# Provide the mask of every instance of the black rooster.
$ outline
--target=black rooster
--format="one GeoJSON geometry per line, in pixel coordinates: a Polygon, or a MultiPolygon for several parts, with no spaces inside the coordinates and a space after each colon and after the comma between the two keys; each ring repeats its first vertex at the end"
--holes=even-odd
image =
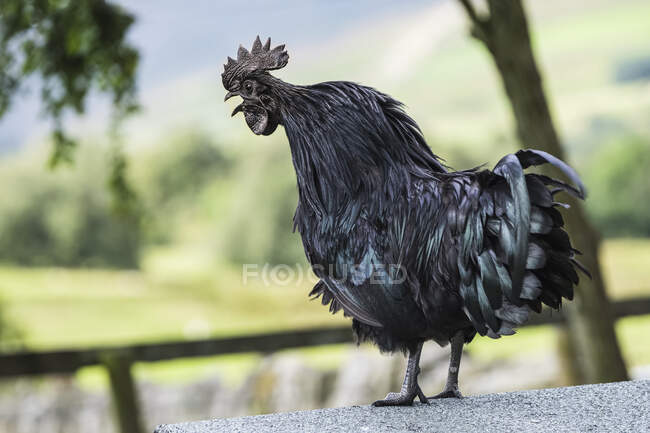
{"type": "Polygon", "coordinates": [[[576,268],[586,271],[574,257],[577,252],[571,245],[554,195],[561,190],[584,199],[584,188],[576,173],[562,161],[542,151],[524,150],[503,157],[493,170],[450,171],[428,147],[416,122],[403,111],[402,104],[379,91],[350,82],[327,82],[308,86],[292,85],[270,75],[268,71],[285,67],[289,57],[283,45],[271,49],[269,39],[263,46],[258,36],[250,52],[240,46],[236,60],[229,58],[222,76],[227,98],[238,95],[244,100],[232,113],[243,112],[247,125],[256,134],[269,135],[282,124],[287,134],[297,178],[299,199],[293,222],[301,235],[306,255],[319,280],[310,295],[320,296],[333,314],[340,310],[353,318],[352,325],[358,341],[372,341],[384,352],[404,351],[409,356],[402,389],[373,405],[411,405],[416,396],[427,402],[417,382],[422,343],[430,339],[443,346],[451,341],[451,357],[446,388],[435,397],[460,397],[457,378],[463,344],[472,340],[476,333],[494,338],[513,334],[516,327],[524,323],[531,311],[541,312],[542,304],[558,309],[563,298],[573,299],[573,286],[579,282],[576,268]],[[549,163],[569,177],[574,186],[544,175],[523,173],[525,168],[549,163]]]}

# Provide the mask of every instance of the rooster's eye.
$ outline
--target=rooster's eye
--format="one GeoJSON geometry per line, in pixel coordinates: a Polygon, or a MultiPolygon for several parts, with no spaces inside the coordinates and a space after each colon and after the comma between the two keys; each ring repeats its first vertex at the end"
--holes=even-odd
{"type": "Polygon", "coordinates": [[[247,94],[248,92],[248,94],[252,93],[253,89],[253,86],[251,82],[249,81],[244,84],[244,88],[247,94]]]}

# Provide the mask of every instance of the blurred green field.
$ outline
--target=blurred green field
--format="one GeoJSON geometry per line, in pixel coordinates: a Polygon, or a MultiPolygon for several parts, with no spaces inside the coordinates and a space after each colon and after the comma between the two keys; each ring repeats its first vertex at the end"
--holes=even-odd
{"type": "MultiPolygon", "coordinates": [[[[56,347],[83,347],[144,341],[159,341],[220,335],[233,335],[293,328],[341,323],[338,319],[319,313],[317,302],[308,303],[309,282],[302,287],[290,286],[267,286],[261,280],[252,278],[247,284],[243,284],[241,269],[227,266],[215,266],[205,271],[194,269],[170,269],[167,265],[174,259],[166,252],[166,257],[153,266],[149,260],[142,271],[83,270],[48,268],[43,269],[8,267],[0,268],[0,290],[8,320],[23,332],[25,346],[36,349],[48,349],[56,347]],[[154,266],[166,266],[157,271],[154,266]]],[[[173,255],[181,254],[175,266],[182,266],[188,259],[182,250],[173,255]]]]}
{"type": "MultiPolygon", "coordinates": [[[[79,347],[198,338],[211,336],[232,335],[319,326],[339,325],[348,322],[340,315],[333,316],[317,302],[310,302],[307,296],[310,286],[309,281],[289,286],[267,286],[255,277],[243,284],[241,269],[230,266],[216,266],[201,257],[182,250],[150,252],[142,271],[75,270],[50,268],[42,269],[11,267],[0,267],[0,289],[7,319],[18,327],[24,337],[24,344],[31,349],[43,349],[79,347]]],[[[604,270],[612,297],[618,299],[633,296],[650,296],[650,239],[617,239],[605,241],[602,250],[604,270]]],[[[211,359],[173,361],[138,366],[138,376],[154,380],[184,380],[211,372],[219,372],[236,381],[255,364],[256,355],[235,355],[211,359]]],[[[547,352],[554,345],[554,334],[551,326],[520,329],[517,335],[498,340],[476,339],[469,347],[470,352],[486,361],[521,353],[547,352]]],[[[617,328],[628,363],[634,365],[650,364],[650,346],[637,343],[644,340],[650,328],[650,316],[623,319],[618,323],[617,328]]],[[[318,367],[335,365],[344,351],[341,347],[301,350],[309,362],[318,367]]],[[[82,376],[90,377],[95,374],[86,372],[82,376]]]]}

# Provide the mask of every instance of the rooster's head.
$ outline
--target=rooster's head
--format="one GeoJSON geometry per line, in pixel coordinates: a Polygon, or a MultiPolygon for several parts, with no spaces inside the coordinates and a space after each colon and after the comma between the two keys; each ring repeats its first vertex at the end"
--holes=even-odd
{"type": "Polygon", "coordinates": [[[244,101],[233,110],[233,116],[239,112],[243,112],[248,126],[257,135],[271,135],[281,122],[280,109],[280,102],[275,84],[279,81],[270,75],[268,71],[282,68],[288,63],[289,55],[284,49],[284,44],[271,49],[270,37],[263,46],[258,35],[250,51],[240,45],[236,60],[229,57],[222,73],[223,85],[228,92],[225,97],[225,101],[234,96],[240,96],[244,101]]]}

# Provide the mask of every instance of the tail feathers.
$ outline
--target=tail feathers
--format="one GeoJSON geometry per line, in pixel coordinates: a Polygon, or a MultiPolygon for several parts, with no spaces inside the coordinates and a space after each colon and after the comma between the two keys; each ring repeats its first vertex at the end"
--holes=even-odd
{"type": "MultiPolygon", "coordinates": [[[[527,319],[531,311],[541,312],[543,303],[554,309],[560,308],[563,298],[571,300],[574,295],[574,286],[579,282],[578,270],[590,275],[575,257],[577,252],[572,246],[559,208],[568,206],[553,198],[561,190],[583,200],[586,194],[585,188],[576,172],[561,160],[545,152],[527,149],[505,157],[495,166],[493,173],[504,179],[508,190],[503,189],[503,183],[496,183],[486,196],[492,198],[491,206],[483,206],[485,235],[489,238],[484,246],[489,253],[483,252],[475,260],[479,269],[477,281],[472,281],[472,272],[466,272],[467,279],[476,290],[461,290],[467,314],[479,333],[493,337],[510,334],[527,319]],[[559,169],[569,179],[568,183],[540,174],[524,174],[523,169],[548,163],[559,169]],[[501,267],[511,279],[497,279],[501,267]],[[493,302],[494,290],[501,294],[501,304],[493,302]],[[503,284],[501,280],[506,281],[511,284],[503,284]]],[[[460,266],[461,271],[469,266],[460,266]]]]}
{"type": "Polygon", "coordinates": [[[592,276],[589,270],[578,260],[574,257],[570,259],[574,266],[575,266],[588,277],[592,280],[592,276]]]}
{"type": "Polygon", "coordinates": [[[530,203],[526,179],[523,171],[524,167],[515,155],[510,154],[502,158],[494,168],[494,173],[504,178],[508,184],[512,201],[512,206],[506,206],[506,216],[510,219],[513,230],[509,230],[502,226],[501,235],[502,233],[501,245],[506,253],[510,269],[512,283],[510,289],[506,294],[511,301],[518,302],[526,261],[526,253],[528,249],[528,230],[530,219],[530,203]]]}
{"type": "MultiPolygon", "coordinates": [[[[562,217],[555,204],[549,207],[544,207],[536,205],[531,205],[531,222],[528,257],[521,298],[527,300],[528,305],[534,310],[541,308],[539,301],[555,309],[561,306],[562,298],[572,300],[574,295],[574,287],[579,281],[578,270],[589,276],[591,276],[584,266],[575,258],[577,252],[572,246],[569,236],[563,228],[564,223],[562,217]]],[[[538,177],[541,175],[529,174],[528,177],[538,177]]]]}
{"type": "Polygon", "coordinates": [[[550,182],[548,184],[561,188],[566,188],[566,191],[573,193],[578,197],[582,199],[586,198],[586,190],[580,178],[574,169],[558,158],[546,152],[533,149],[524,149],[519,151],[515,154],[519,160],[523,169],[533,166],[537,166],[549,163],[559,169],[575,186],[572,186],[552,178],[545,176],[541,176],[550,182]]]}
{"type": "Polygon", "coordinates": [[[586,193],[583,186],[579,189],[573,186],[559,180],[549,177],[545,175],[537,175],[543,183],[548,186],[549,185],[557,187],[550,191],[551,195],[553,196],[559,192],[564,191],[580,199],[585,199],[586,193]]]}
{"type": "Polygon", "coordinates": [[[485,334],[491,338],[499,338],[504,335],[510,335],[515,334],[515,330],[526,322],[532,309],[527,305],[518,306],[510,302],[504,298],[501,307],[495,311],[495,315],[500,321],[500,325],[495,333],[490,327],[485,334]]]}
{"type": "Polygon", "coordinates": [[[538,299],[542,292],[542,284],[538,277],[531,271],[527,271],[524,278],[522,287],[521,298],[526,300],[533,301],[538,299]]]}

